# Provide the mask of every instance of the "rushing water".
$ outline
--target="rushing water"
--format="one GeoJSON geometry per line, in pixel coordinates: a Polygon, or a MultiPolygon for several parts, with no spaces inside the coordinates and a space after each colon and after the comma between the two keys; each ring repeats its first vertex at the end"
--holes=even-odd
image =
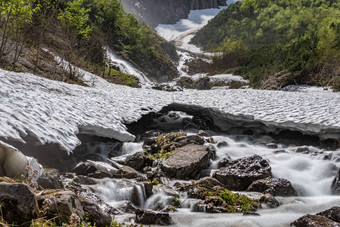
{"type": "MultiPolygon", "coordinates": [[[[213,214],[193,212],[191,207],[198,201],[194,199],[188,199],[184,193],[177,195],[182,206],[177,212],[170,214],[175,223],[173,226],[272,226],[288,226],[291,222],[308,213],[316,213],[327,209],[335,205],[340,205],[340,196],[332,196],[330,192],[331,184],[340,165],[339,161],[340,151],[328,151],[314,146],[299,146],[292,144],[277,143],[277,148],[269,148],[266,144],[276,142],[273,138],[266,136],[248,136],[215,134],[213,137],[216,142],[213,146],[217,149],[217,159],[211,162],[211,167],[203,172],[210,174],[217,169],[217,162],[225,157],[230,156],[233,160],[255,154],[267,159],[271,166],[273,176],[289,180],[298,192],[299,197],[277,197],[282,206],[274,209],[258,209],[259,216],[244,216],[240,214],[213,214]],[[217,148],[216,143],[225,141],[229,146],[217,148]]],[[[129,180],[106,180],[94,189],[103,200],[114,206],[121,201],[130,200],[137,194],[140,201],[139,206],[143,208],[156,210],[171,204],[176,193],[165,187],[155,187],[152,196],[146,199],[144,186],[129,180]]],[[[198,53],[202,53],[200,49],[188,43],[194,34],[222,9],[193,10],[188,19],[181,20],[174,25],[159,25],[156,29],[159,34],[168,40],[173,40],[179,48],[188,52],[180,52],[181,58],[179,69],[181,75],[186,75],[182,69],[186,60],[190,60],[192,57],[189,52],[198,53]]],[[[136,152],[142,151],[142,143],[124,143],[122,155],[113,159],[119,162],[136,152]]],[[[131,222],[132,214],[116,215],[116,222],[131,222]]],[[[165,181],[166,185],[171,186],[179,180],[165,181]]],[[[247,195],[257,197],[262,196],[257,193],[247,195]]],[[[298,145],[302,141],[296,141],[298,145]]]]}
{"type": "MultiPolygon", "coordinates": [[[[215,141],[214,145],[217,151],[217,159],[211,162],[211,167],[207,171],[211,172],[215,170],[218,161],[227,156],[236,159],[257,154],[268,160],[272,168],[272,173],[274,177],[285,178],[292,182],[294,188],[298,190],[299,197],[276,197],[282,205],[275,209],[258,209],[259,216],[242,216],[242,214],[213,214],[193,212],[191,208],[193,204],[198,201],[194,199],[188,199],[185,194],[180,194],[180,201],[183,208],[177,210],[179,211],[171,214],[176,226],[187,226],[191,225],[198,226],[287,226],[293,221],[307,213],[315,213],[329,208],[335,205],[340,205],[340,196],[331,196],[330,191],[331,183],[335,176],[339,165],[336,161],[339,155],[339,151],[329,151],[310,146],[299,146],[282,144],[278,144],[278,148],[268,148],[263,143],[268,143],[274,141],[270,136],[257,137],[256,139],[252,136],[218,135],[213,136],[215,141]],[[227,142],[228,146],[221,148],[217,148],[216,144],[223,141],[227,142]],[[296,151],[304,151],[302,154],[296,151]]],[[[97,194],[105,201],[112,205],[124,200],[131,200],[135,184],[127,180],[106,180],[97,189],[97,194]]],[[[156,210],[167,205],[171,205],[173,201],[172,191],[168,192],[166,188],[154,188],[154,195],[144,201],[145,197],[144,190],[142,185],[137,185],[140,203],[140,207],[150,209],[156,210]]],[[[126,145],[131,149],[130,155],[141,150],[140,143],[130,143],[126,145]]],[[[117,216],[117,220],[126,222],[131,215],[124,215],[117,216]]],[[[165,183],[171,186],[179,180],[173,180],[165,183]]],[[[259,193],[247,194],[259,198],[259,193]]]]}

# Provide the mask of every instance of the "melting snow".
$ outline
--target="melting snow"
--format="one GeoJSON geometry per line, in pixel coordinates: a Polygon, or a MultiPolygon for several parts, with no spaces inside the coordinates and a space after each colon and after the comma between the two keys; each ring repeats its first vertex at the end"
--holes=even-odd
{"type": "MultiPolygon", "coordinates": [[[[0,137],[21,141],[28,134],[36,137],[42,144],[51,143],[59,144],[62,149],[71,152],[80,142],[75,135],[80,132],[117,139],[123,141],[134,141],[134,136],[127,132],[126,123],[137,121],[143,114],[160,111],[164,107],[175,102],[187,106],[200,106],[204,108],[210,108],[221,115],[234,116],[252,121],[253,120],[260,121],[269,126],[294,129],[311,133],[331,133],[340,131],[340,93],[314,92],[310,93],[298,92],[270,91],[256,90],[214,90],[206,91],[188,90],[181,92],[167,92],[148,89],[141,89],[112,84],[104,81],[96,76],[96,81],[101,82],[95,87],[84,87],[50,80],[26,73],[18,73],[0,70],[0,137]]],[[[332,135],[339,137],[339,133],[332,135]]]]}

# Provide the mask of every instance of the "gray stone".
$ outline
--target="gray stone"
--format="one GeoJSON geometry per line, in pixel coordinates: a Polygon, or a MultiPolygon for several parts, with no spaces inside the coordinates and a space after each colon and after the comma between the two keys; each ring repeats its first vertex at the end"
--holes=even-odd
{"type": "Polygon", "coordinates": [[[290,181],[280,178],[266,178],[264,179],[256,180],[248,187],[247,191],[259,192],[264,193],[268,193],[274,196],[298,196],[297,192],[293,187],[290,181]]]}
{"type": "Polygon", "coordinates": [[[317,215],[312,215],[308,214],[291,223],[291,226],[300,227],[340,227],[340,223],[336,222],[333,221],[323,216],[317,215]]]}
{"type": "Polygon", "coordinates": [[[271,168],[269,164],[266,160],[261,157],[257,155],[252,156],[243,158],[235,160],[231,162],[225,167],[213,173],[213,177],[220,181],[224,186],[230,190],[244,191],[255,181],[259,179],[263,179],[271,176],[271,168]]]}
{"type": "Polygon", "coordinates": [[[159,212],[155,212],[147,210],[141,209],[137,209],[135,213],[136,213],[136,223],[148,225],[171,225],[173,222],[171,218],[168,213],[159,212]]]}
{"type": "Polygon", "coordinates": [[[30,222],[32,219],[36,218],[37,212],[37,204],[36,197],[33,191],[30,187],[25,184],[16,184],[0,183],[0,201],[1,215],[4,220],[9,223],[16,223],[21,224],[26,222],[30,222]]]}
{"type": "Polygon", "coordinates": [[[209,159],[210,155],[204,146],[198,145],[187,145],[181,148],[180,148],[172,154],[169,157],[161,166],[162,171],[170,177],[178,178],[179,179],[194,178],[200,170],[207,168],[210,166],[209,159]]]}

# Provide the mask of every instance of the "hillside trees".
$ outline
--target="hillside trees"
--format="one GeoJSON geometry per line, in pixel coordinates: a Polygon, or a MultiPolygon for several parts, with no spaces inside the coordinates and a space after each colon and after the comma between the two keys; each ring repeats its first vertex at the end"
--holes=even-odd
{"type": "Polygon", "coordinates": [[[24,45],[26,49],[24,57],[34,65],[32,72],[36,73],[42,68],[46,71],[46,67],[41,67],[40,62],[43,58],[42,48],[46,48],[71,63],[100,75],[105,73],[106,67],[104,46],[108,46],[140,68],[150,76],[156,79],[164,77],[175,77],[177,72],[172,60],[176,60],[177,54],[174,47],[161,38],[148,26],[136,20],[135,16],[126,14],[119,0],[2,0],[0,11],[0,65],[7,67],[10,52],[12,57],[13,67],[18,59],[24,45]]]}
{"type": "Polygon", "coordinates": [[[25,31],[25,25],[32,22],[32,16],[35,9],[33,8],[32,1],[28,0],[2,0],[0,7],[0,29],[1,33],[0,56],[0,61],[3,59],[4,55],[14,52],[12,63],[14,65],[21,53],[25,39],[24,33],[25,31]]]}
{"type": "Polygon", "coordinates": [[[245,0],[230,6],[227,10],[222,12],[194,37],[193,42],[202,46],[206,49],[224,53],[225,65],[224,70],[231,70],[229,62],[232,55],[237,64],[232,64],[233,72],[242,74],[249,79],[255,87],[261,87],[269,79],[279,72],[286,72],[287,77],[282,81],[281,86],[294,83],[307,83],[317,85],[334,85],[340,74],[340,44],[339,40],[340,34],[339,28],[340,24],[340,3],[336,0],[313,0],[309,1],[301,0],[292,1],[272,0],[245,0]]]}

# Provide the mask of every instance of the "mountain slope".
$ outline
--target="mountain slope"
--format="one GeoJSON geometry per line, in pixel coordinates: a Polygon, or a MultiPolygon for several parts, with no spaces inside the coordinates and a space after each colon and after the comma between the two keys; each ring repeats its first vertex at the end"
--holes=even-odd
{"type": "Polygon", "coordinates": [[[192,41],[206,49],[224,53],[223,57],[215,61],[216,67],[220,71],[233,69],[234,73],[239,73],[250,79],[254,86],[265,88],[279,88],[288,84],[305,83],[313,85],[331,85],[338,90],[340,86],[340,6],[339,1],[319,0],[306,1],[300,0],[293,1],[265,0],[245,0],[231,6],[216,17],[194,37],[192,41]]]}
{"type": "Polygon", "coordinates": [[[203,9],[210,8],[216,8],[219,6],[226,6],[226,0],[161,0],[163,1],[155,0],[121,0],[124,7],[128,12],[132,12],[136,15],[138,19],[144,21],[151,26],[155,27],[159,24],[172,24],[176,23],[179,19],[187,18],[191,10],[203,9]]]}
{"type": "Polygon", "coordinates": [[[53,62],[53,57],[42,51],[42,47],[51,51],[71,63],[105,77],[118,77],[123,75],[116,72],[112,73],[115,69],[107,70],[104,47],[108,46],[143,72],[151,79],[157,81],[169,80],[177,76],[177,72],[174,61],[178,60],[175,47],[157,35],[150,27],[140,22],[132,15],[126,14],[119,0],[74,0],[70,1],[56,0],[29,0],[25,1],[19,0],[10,1],[6,0],[1,2],[0,13],[0,66],[12,70],[33,72],[49,78],[72,82],[81,83],[71,71],[66,73],[61,70],[56,70],[56,62],[53,62]],[[59,72],[52,76],[55,71],[59,72]]]}

